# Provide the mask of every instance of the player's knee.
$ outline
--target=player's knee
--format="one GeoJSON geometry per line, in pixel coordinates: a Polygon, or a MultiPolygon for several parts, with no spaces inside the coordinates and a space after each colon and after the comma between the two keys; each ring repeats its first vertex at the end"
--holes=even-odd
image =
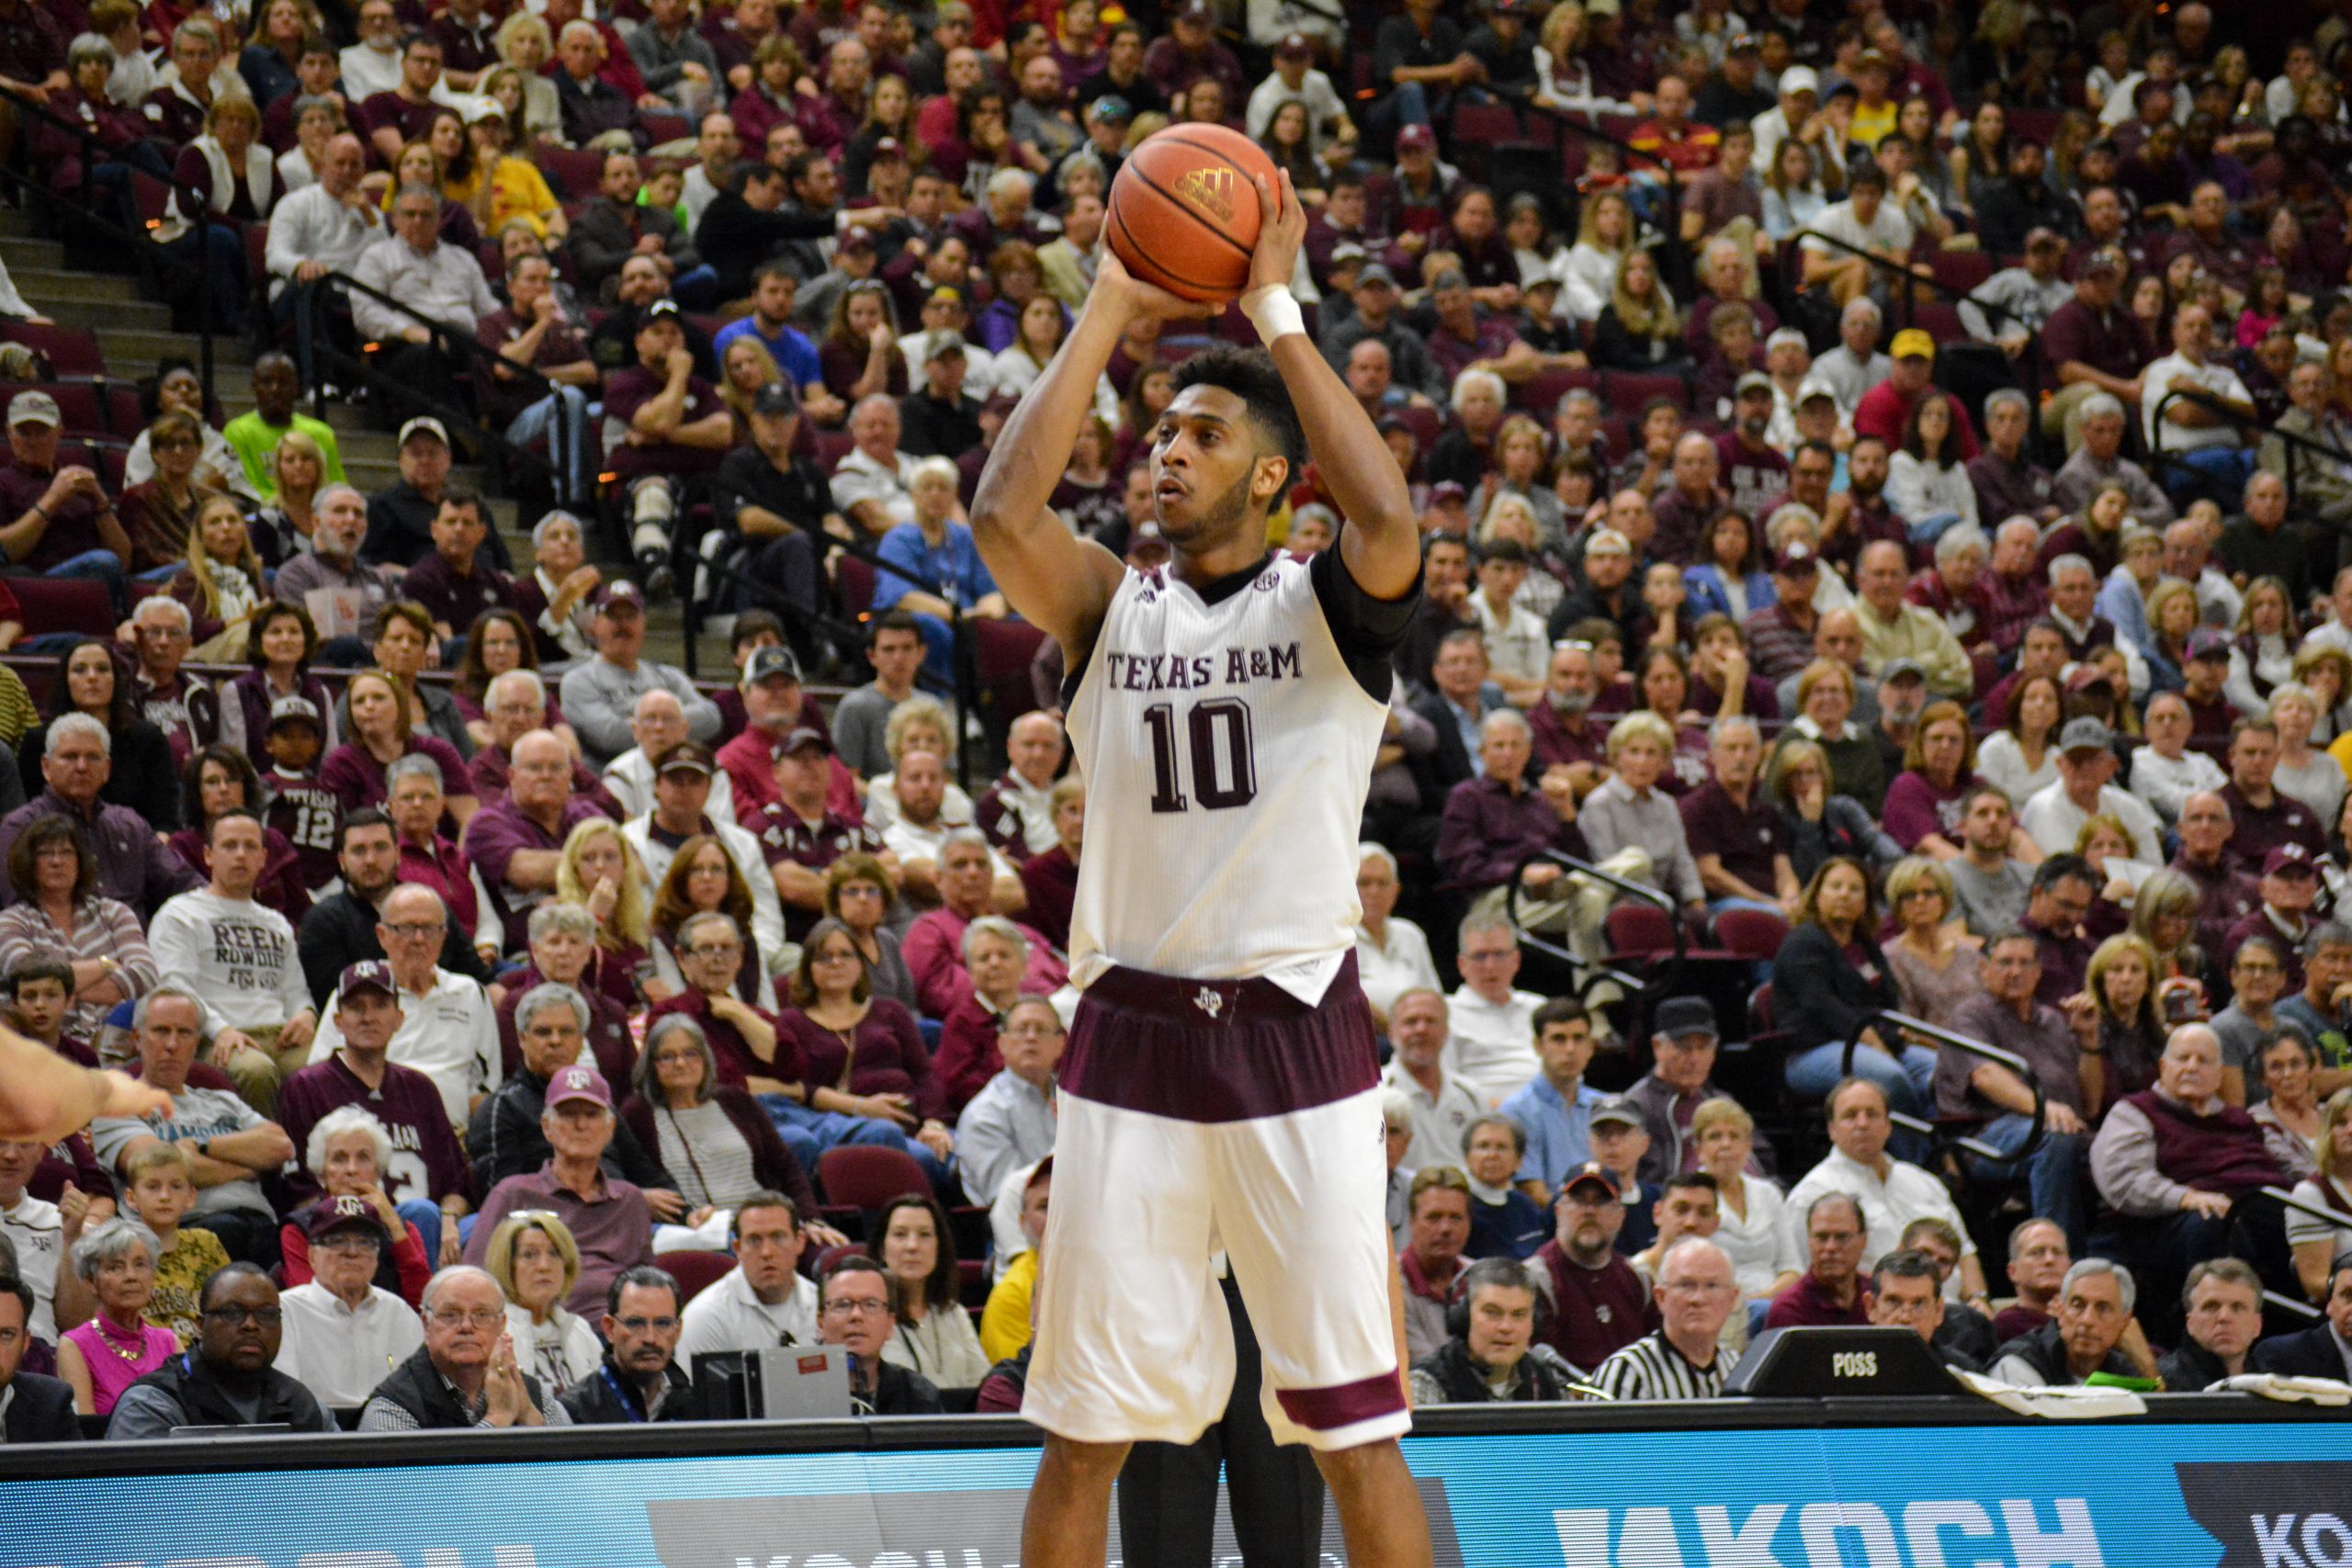
{"type": "Polygon", "coordinates": [[[1098,1482],[1107,1487],[1122,1469],[1131,1445],[1126,1443],[1091,1443],[1080,1441],[1048,1432],[1044,1442],[1044,1466],[1056,1470],[1067,1480],[1088,1483],[1098,1482]]]}

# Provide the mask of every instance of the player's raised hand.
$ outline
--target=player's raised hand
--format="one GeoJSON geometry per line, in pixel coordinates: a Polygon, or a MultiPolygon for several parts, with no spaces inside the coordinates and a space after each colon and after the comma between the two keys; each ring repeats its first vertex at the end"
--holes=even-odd
{"type": "Polygon", "coordinates": [[[1272,186],[1261,176],[1251,175],[1260,201],[1261,223],[1245,291],[1271,285],[1288,290],[1294,283],[1298,254],[1307,229],[1305,209],[1287,172],[1277,170],[1277,184],[1272,186]]]}
{"type": "Polygon", "coordinates": [[[1190,300],[1133,276],[1106,244],[1102,251],[1086,308],[1091,311],[1100,307],[1109,310],[1121,325],[1142,320],[1171,321],[1204,318],[1219,310],[1218,305],[1190,300]]]}

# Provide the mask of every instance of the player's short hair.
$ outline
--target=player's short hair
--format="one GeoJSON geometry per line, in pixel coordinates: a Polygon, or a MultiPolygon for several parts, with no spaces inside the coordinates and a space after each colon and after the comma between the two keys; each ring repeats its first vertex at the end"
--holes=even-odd
{"type": "Polygon", "coordinates": [[[1307,455],[1304,431],[1286,388],[1270,353],[1262,348],[1245,349],[1234,344],[1216,344],[1182,363],[1173,375],[1173,390],[1178,393],[1193,386],[1207,386],[1230,391],[1244,401],[1274,455],[1284,458],[1292,482],[1304,469],[1307,455]]]}

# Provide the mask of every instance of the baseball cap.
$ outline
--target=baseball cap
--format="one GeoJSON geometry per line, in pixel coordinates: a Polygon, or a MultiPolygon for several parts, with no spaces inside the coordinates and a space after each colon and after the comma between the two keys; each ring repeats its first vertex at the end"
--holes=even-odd
{"type": "Polygon", "coordinates": [[[837,243],[836,254],[846,251],[875,250],[875,241],[870,231],[863,227],[855,227],[843,233],[837,243]]]}
{"type": "Polygon", "coordinates": [[[274,700],[269,710],[267,724],[272,727],[283,722],[307,722],[317,728],[321,717],[317,705],[306,698],[299,695],[287,695],[274,700]]]}
{"type": "Polygon", "coordinates": [[[962,21],[967,23],[973,20],[973,11],[966,0],[940,0],[933,12],[933,25],[949,21],[962,21]]]}
{"type": "Polygon", "coordinates": [[[1597,1127],[1606,1122],[1627,1126],[1641,1126],[1645,1124],[1640,1112],[1627,1097],[1619,1095],[1605,1098],[1595,1106],[1589,1117],[1589,1125],[1597,1127]]]}
{"type": "Polygon", "coordinates": [[[1394,276],[1385,264],[1378,262],[1371,262],[1362,267],[1358,273],[1356,287],[1360,288],[1378,285],[1393,288],[1396,285],[1394,276]]]}
{"type": "Polygon", "coordinates": [[[1875,48],[1865,48],[1856,59],[1856,69],[1875,68],[1891,70],[1891,62],[1884,52],[1875,48]]]}
{"type": "Polygon", "coordinates": [[[1748,53],[1760,52],[1760,36],[1753,32],[1742,32],[1726,40],[1724,47],[1725,54],[1748,53]]]}
{"type": "Polygon", "coordinates": [[[1463,484],[1453,480],[1445,480],[1440,482],[1431,489],[1430,498],[1431,504],[1441,504],[1450,502],[1461,502],[1466,500],[1467,492],[1463,484]]]}
{"type": "Polygon", "coordinates": [[[2120,250],[2110,246],[2093,250],[2077,264],[2076,276],[2120,274],[2128,270],[2127,260],[2120,250]]]}
{"type": "Polygon", "coordinates": [[[1800,64],[1792,66],[1781,73],[1778,81],[1778,91],[1784,96],[1792,96],[1799,93],[1809,93],[1819,96],[1819,80],[1817,74],[1811,67],[1800,64]]]}
{"type": "Polygon", "coordinates": [[[1362,263],[1368,254],[1363,245],[1351,242],[1344,242],[1334,246],[1329,255],[1329,265],[1335,267],[1349,262],[1362,263]]]}
{"type": "Polygon", "coordinates": [[[2025,240],[2025,249],[2030,250],[2063,248],[2065,243],[2063,237],[2053,230],[2044,226],[2037,226],[2029,231],[2025,240]]]}
{"type": "Polygon", "coordinates": [[[2220,630],[2211,627],[2200,627],[2189,633],[2185,649],[2188,658],[2193,661],[2210,659],[2227,660],[2230,650],[2228,639],[2220,630]]]}
{"type": "Polygon", "coordinates": [[[1621,531],[1607,526],[1596,530],[1589,536],[1583,552],[1588,558],[1603,554],[1631,555],[1631,543],[1621,531]]]}
{"type": "Polygon", "coordinates": [[[903,159],[906,155],[904,143],[895,137],[884,137],[876,142],[868,162],[894,159],[903,159]]]}
{"type": "Polygon", "coordinates": [[[753,650],[747,660],[739,684],[740,689],[748,690],[772,678],[779,678],[799,682],[804,676],[796,655],[786,647],[764,647],[753,650]]]}
{"type": "MultiPolygon", "coordinates": [[[[1786,345],[1792,345],[1810,350],[1809,341],[1802,330],[1785,326],[1777,329],[1769,335],[1765,343],[1766,350],[1786,345]]],[[[1807,382],[1806,387],[1815,383],[1807,382]]]]}
{"type": "Polygon", "coordinates": [[[924,346],[926,361],[947,356],[967,357],[967,347],[961,334],[947,329],[938,329],[926,335],[924,346]]]}
{"type": "Polygon", "coordinates": [[[368,1200],[355,1195],[346,1194],[322,1201],[312,1206],[305,1226],[308,1238],[315,1242],[337,1228],[362,1228],[371,1233],[380,1245],[388,1235],[380,1216],[368,1200]]]}
{"type": "Polygon", "coordinates": [[[1924,667],[1917,660],[1907,657],[1899,657],[1889,661],[1881,671],[1879,678],[1883,685],[1907,679],[1925,680],[1924,667]]]}
{"type": "Polygon", "coordinates": [[[1796,576],[1818,571],[1817,552],[1807,543],[1802,539],[1792,541],[1777,553],[1773,560],[1772,569],[1775,573],[1786,576],[1796,576]]]}
{"type": "Polygon", "coordinates": [[[1837,391],[1827,381],[1816,378],[1807,378],[1801,386],[1796,400],[1799,407],[1818,398],[1827,398],[1834,403],[1837,400],[1837,391]]]}
{"type": "Polygon", "coordinates": [[[1596,1162],[1588,1162],[1571,1173],[1561,1188],[1561,1195],[1565,1196],[1580,1186],[1596,1183],[1602,1187],[1612,1200],[1623,1198],[1622,1186],[1614,1174],[1596,1162]]]}
{"type": "Polygon", "coordinates": [[[400,427],[397,445],[403,446],[413,436],[422,434],[433,436],[446,446],[449,444],[448,434],[442,422],[433,416],[418,416],[409,420],[400,427]]]}
{"type": "Polygon", "coordinates": [[[620,609],[632,608],[642,614],[646,603],[643,592],[636,583],[626,579],[617,579],[601,587],[593,600],[593,607],[599,613],[610,613],[620,609]]]}
{"type": "Polygon", "coordinates": [[[640,329],[657,321],[682,319],[683,312],[677,302],[673,299],[664,298],[654,301],[647,307],[639,325],[640,329]]]}
{"type": "Polygon", "coordinates": [[[1216,18],[1215,9],[1204,0],[1192,0],[1176,11],[1173,19],[1178,22],[1190,22],[1214,26],[1216,18]]]}
{"type": "Polygon", "coordinates": [[[1134,118],[1134,109],[1127,99],[1118,95],[1105,95],[1095,99],[1091,108],[1097,120],[1125,122],[1134,118]]]}
{"type": "Polygon", "coordinates": [[[44,425],[53,429],[62,427],[62,415],[56,400],[49,393],[32,390],[17,393],[8,404],[8,423],[12,427],[19,425],[44,425]]]}
{"type": "Polygon", "coordinates": [[[1711,1040],[1720,1038],[1713,1006],[1702,998],[1691,996],[1668,998],[1659,1004],[1654,1014],[1653,1030],[1654,1034],[1675,1038],[1703,1034],[1711,1040]]]}
{"type": "Polygon", "coordinates": [[[786,382],[774,381],[766,384],[755,394],[752,402],[752,412],[755,415],[778,416],[797,413],[800,410],[798,392],[786,382]]]}
{"type": "Polygon", "coordinates": [[[1408,151],[1433,151],[1437,145],[1435,133],[1430,126],[1417,123],[1406,126],[1398,131],[1395,140],[1395,148],[1400,153],[1408,151]]]}
{"type": "Polygon", "coordinates": [[[2104,750],[2110,747],[2113,737],[2107,725],[2095,716],[2084,716],[2068,721],[2061,732],[2060,742],[2062,755],[2085,750],[2104,750]]]}
{"type": "Polygon", "coordinates": [[[1277,56],[1290,59],[1311,58],[1313,51],[1312,42],[1302,33],[1294,31],[1284,35],[1276,45],[1274,52],[1277,56]]]}
{"type": "Polygon", "coordinates": [[[495,97],[483,96],[475,100],[467,111],[466,118],[469,124],[481,123],[493,118],[503,121],[505,118],[504,107],[495,97]]]}
{"type": "Polygon", "coordinates": [[[806,748],[812,746],[830,755],[832,750],[830,740],[822,731],[813,727],[803,726],[795,728],[785,737],[778,749],[780,754],[786,755],[794,754],[806,748]]]}
{"type": "Polygon", "coordinates": [[[355,963],[345,967],[341,973],[336,988],[337,1001],[346,1000],[359,994],[372,990],[396,998],[398,994],[390,963],[385,960],[368,960],[355,963]]]}
{"type": "Polygon", "coordinates": [[[926,304],[947,303],[962,304],[966,301],[963,290],[952,285],[942,284],[934,287],[926,297],[926,304]]]}
{"type": "Polygon", "coordinates": [[[1736,397],[1743,397],[1752,391],[1760,391],[1770,396],[1774,390],[1773,384],[1769,376],[1759,371],[1751,370],[1739,377],[1736,384],[1735,391],[1736,397]]]}
{"type": "Polygon", "coordinates": [[[2299,843],[2288,842],[2273,848],[2265,858],[2262,867],[2263,875],[2289,874],[2301,878],[2317,877],[2318,869],[2308,850],[2299,843]]]}
{"type": "Polygon", "coordinates": [[[544,1102],[549,1108],[570,1101],[585,1100],[610,1111],[613,1103],[610,1089],[603,1075],[591,1066],[576,1064],[560,1070],[550,1083],[544,1102]]]}
{"type": "Polygon", "coordinates": [[[693,773],[708,779],[714,772],[712,755],[708,748],[698,742],[690,739],[680,742],[664,751],[658,760],[655,770],[658,777],[673,773],[693,773]]]}
{"type": "Polygon", "coordinates": [[[1909,328],[1896,333],[1890,346],[1891,356],[1896,359],[1911,357],[1923,357],[1932,361],[1936,352],[1934,339],[1926,332],[1917,328],[1909,328]]]}

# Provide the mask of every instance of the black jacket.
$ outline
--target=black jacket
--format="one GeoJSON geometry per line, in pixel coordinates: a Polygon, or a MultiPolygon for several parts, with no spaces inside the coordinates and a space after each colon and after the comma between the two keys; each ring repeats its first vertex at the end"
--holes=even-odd
{"type": "Polygon", "coordinates": [[[1465,1341],[1457,1337],[1415,1364],[1412,1371],[1430,1374],[1442,1388],[1447,1404],[1476,1404],[1508,1402],[1558,1402],[1570,1397],[1563,1379],[1543,1358],[1529,1354],[1520,1363],[1521,1382],[1509,1401],[1497,1401],[1481,1367],[1468,1354],[1465,1341]]]}
{"type": "Polygon", "coordinates": [[[1852,1040],[1873,1013],[1898,1006],[1897,988],[1883,952],[1866,933],[1857,937],[1876,978],[1866,978],[1822,927],[1809,922],[1796,928],[1785,941],[1775,961],[1772,983],[1773,1009],[1776,1023],[1792,1036],[1792,1048],[1800,1050],[1852,1040]]]}
{"type": "Polygon", "coordinates": [[[164,1365],[130,1386],[156,1389],[173,1397],[185,1416],[185,1425],[208,1427],[284,1426],[300,1432],[322,1433],[337,1429],[306,1385],[271,1368],[263,1374],[263,1395],[257,1415],[249,1417],[241,1412],[220,1383],[209,1363],[193,1350],[166,1361],[164,1365]]]}
{"type": "Polygon", "coordinates": [[[790,242],[828,240],[836,236],[836,220],[831,211],[820,214],[797,209],[764,211],[752,208],[738,191],[722,190],[708,203],[694,233],[695,248],[718,275],[720,299],[730,300],[751,294],[755,269],[790,242]]]}
{"type": "Polygon", "coordinates": [[[1414,696],[1409,703],[1412,711],[1430,722],[1437,733],[1435,748],[1427,757],[1412,760],[1425,809],[1441,811],[1446,796],[1455,785],[1476,776],[1474,757],[1461,735],[1454,708],[1443,695],[1432,690],[1414,696]]]}
{"type": "MultiPolygon", "coordinates": [[[[608,1350],[597,1375],[571,1383],[558,1398],[576,1424],[628,1424],[647,1421],[644,1396],[633,1380],[617,1370],[608,1350]]],[[[673,1361],[664,1370],[669,1390],[657,1420],[668,1422],[691,1419],[691,1380],[673,1361]]]]}
{"type": "Polygon", "coordinates": [[[14,1391],[7,1405],[4,1438],[8,1445],[81,1440],[83,1436],[69,1384],[52,1377],[19,1372],[6,1386],[14,1391]]]}
{"type": "MultiPolygon", "coordinates": [[[[380,960],[385,956],[377,934],[379,912],[359,897],[345,890],[313,904],[304,916],[298,930],[298,950],[307,986],[316,1005],[323,1012],[345,967],[356,962],[380,960]]],[[[438,964],[448,971],[487,986],[492,976],[472,944],[471,934],[459,930],[452,915],[438,964]]]]}
{"type": "MultiPolygon", "coordinates": [[[[477,1191],[486,1195],[506,1178],[536,1172],[548,1163],[552,1152],[540,1127],[548,1082],[525,1068],[519,1068],[477,1108],[467,1124],[466,1146],[477,1191]]],[[[607,1177],[627,1180],[641,1189],[672,1189],[675,1185],[657,1157],[647,1151],[625,1123],[617,1122],[601,1166],[607,1177]]]]}
{"type": "MultiPolygon", "coordinates": [[[[2074,1386],[2077,1382],[2071,1371],[2059,1325],[2055,1318],[2001,1345],[1999,1359],[2017,1356],[2031,1366],[2041,1379],[2043,1386],[2074,1386]]],[[[2117,1377],[2140,1378],[2139,1369],[2119,1350],[2111,1351],[2098,1371],[2117,1377]]]]}
{"type": "MultiPolygon", "coordinates": [[[[424,1429],[458,1430],[471,1429],[476,1424],[453,1393],[432,1361],[429,1350],[422,1346],[373,1390],[369,1400],[381,1399],[406,1411],[424,1429]]],[[[544,1413],[548,1405],[540,1382],[525,1372],[521,1377],[532,1405],[544,1413]]]]}
{"type": "MultiPolygon", "coordinates": [[[[2229,1375],[2220,1359],[2192,1340],[2184,1340],[2180,1347],[2158,1360],[2158,1371],[2168,1393],[2199,1393],[2229,1375]]],[[[2336,1372],[2327,1375],[2342,1378],[2340,1361],[2336,1372]]]]}
{"type": "Polygon", "coordinates": [[[944,1407],[937,1388],[921,1373],[884,1361],[876,1367],[876,1382],[870,1396],[861,1395],[853,1378],[852,1398],[855,1414],[884,1416],[942,1414],[944,1407]]]}
{"type": "Polygon", "coordinates": [[[2291,1335],[2275,1336],[2257,1343],[2249,1358],[2249,1368],[2256,1371],[2346,1381],[2346,1365],[2328,1323],[2321,1323],[2312,1328],[2291,1335]]]}

